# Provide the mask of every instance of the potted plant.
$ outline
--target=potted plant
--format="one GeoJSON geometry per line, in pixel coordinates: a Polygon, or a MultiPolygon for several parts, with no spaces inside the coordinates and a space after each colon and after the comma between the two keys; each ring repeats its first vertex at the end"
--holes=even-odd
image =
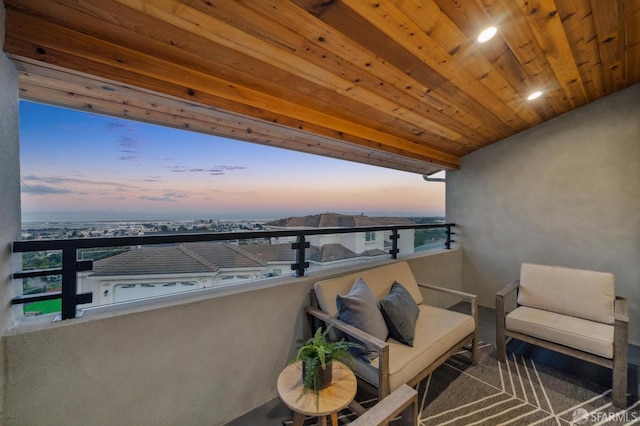
{"type": "Polygon", "coordinates": [[[342,362],[350,367],[353,367],[353,359],[349,348],[363,348],[361,345],[343,340],[337,341],[331,341],[327,340],[327,335],[332,327],[330,326],[324,332],[321,327],[317,329],[313,337],[307,340],[302,339],[296,340],[299,346],[297,356],[290,362],[302,361],[303,388],[298,400],[310,389],[316,391],[316,406],[319,406],[319,391],[327,386],[331,383],[332,375],[332,361],[334,360],[342,362]]]}

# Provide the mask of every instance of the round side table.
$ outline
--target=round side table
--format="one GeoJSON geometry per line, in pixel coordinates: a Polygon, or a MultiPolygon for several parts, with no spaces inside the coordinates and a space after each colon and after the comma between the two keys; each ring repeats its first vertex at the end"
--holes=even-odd
{"type": "Polygon", "coordinates": [[[337,361],[333,361],[332,381],[330,385],[319,392],[319,405],[316,407],[316,392],[310,389],[298,400],[303,387],[302,378],[302,362],[300,361],[289,365],[282,371],[278,378],[277,387],[279,395],[286,406],[293,410],[293,426],[302,426],[305,416],[317,416],[321,426],[327,426],[326,416],[330,416],[332,426],[338,426],[337,413],[351,403],[356,395],[357,387],[357,381],[353,372],[345,365],[337,361]]]}

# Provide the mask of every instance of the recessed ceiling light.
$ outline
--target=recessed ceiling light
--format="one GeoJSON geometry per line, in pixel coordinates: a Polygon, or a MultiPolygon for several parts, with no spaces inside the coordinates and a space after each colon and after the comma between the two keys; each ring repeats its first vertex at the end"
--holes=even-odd
{"type": "Polygon", "coordinates": [[[480,42],[485,42],[492,38],[497,32],[497,28],[495,27],[488,27],[480,33],[477,39],[480,42]]]}
{"type": "Polygon", "coordinates": [[[529,100],[533,100],[541,96],[542,94],[542,92],[540,91],[536,91],[532,93],[526,98],[529,100]]]}

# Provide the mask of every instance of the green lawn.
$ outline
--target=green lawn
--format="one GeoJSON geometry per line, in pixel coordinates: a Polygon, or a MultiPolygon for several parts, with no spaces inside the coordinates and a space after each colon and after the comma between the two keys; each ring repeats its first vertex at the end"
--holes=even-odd
{"type": "Polygon", "coordinates": [[[29,303],[24,305],[24,312],[40,312],[44,315],[49,313],[60,312],[61,310],[61,302],[60,298],[55,300],[48,300],[29,303]]]}

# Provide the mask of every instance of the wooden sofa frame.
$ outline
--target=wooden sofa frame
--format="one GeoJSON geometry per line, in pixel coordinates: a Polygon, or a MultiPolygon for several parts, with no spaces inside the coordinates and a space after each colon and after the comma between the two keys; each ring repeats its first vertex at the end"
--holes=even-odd
{"type": "MultiPolygon", "coordinates": [[[[379,388],[357,376],[359,386],[377,395],[380,402],[390,393],[389,376],[389,344],[367,333],[323,312],[318,306],[318,302],[314,290],[310,290],[311,305],[306,307],[306,319],[304,323],[305,338],[310,338],[319,326],[319,322],[324,323],[326,327],[331,326],[360,341],[365,343],[367,347],[376,351],[379,357],[378,378],[379,388]]],[[[470,351],[472,365],[476,365],[478,356],[477,338],[478,322],[478,310],[477,295],[426,284],[418,283],[418,287],[457,296],[470,303],[471,307],[471,315],[474,321],[474,331],[462,339],[431,364],[427,366],[419,373],[405,384],[411,387],[415,386],[449,358],[456,353],[464,349],[470,351]]]]}
{"type": "Polygon", "coordinates": [[[613,405],[619,408],[627,408],[627,373],[628,351],[628,312],[627,299],[616,296],[614,304],[614,325],[613,360],[566,346],[505,329],[505,319],[506,315],[504,298],[515,291],[517,295],[520,283],[519,279],[496,293],[496,356],[498,361],[506,363],[506,345],[512,338],[545,348],[586,361],[608,368],[612,370],[612,395],[613,405]]]}
{"type": "Polygon", "coordinates": [[[386,425],[393,420],[399,415],[401,415],[399,426],[418,426],[418,412],[417,391],[407,385],[402,385],[359,417],[350,423],[353,426],[375,426],[386,425]]]}

